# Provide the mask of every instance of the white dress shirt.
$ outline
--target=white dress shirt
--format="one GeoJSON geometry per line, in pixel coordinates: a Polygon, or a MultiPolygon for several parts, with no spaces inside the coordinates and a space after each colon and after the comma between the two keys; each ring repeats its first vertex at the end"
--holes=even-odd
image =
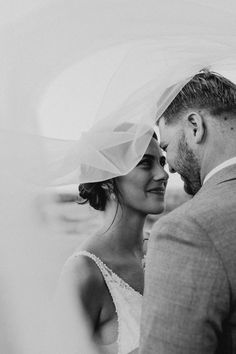
{"type": "Polygon", "coordinates": [[[236,157],[234,157],[232,158],[227,160],[217,166],[210,171],[205,177],[203,181],[203,184],[216,173],[225,168],[234,164],[236,164],[236,157]]]}

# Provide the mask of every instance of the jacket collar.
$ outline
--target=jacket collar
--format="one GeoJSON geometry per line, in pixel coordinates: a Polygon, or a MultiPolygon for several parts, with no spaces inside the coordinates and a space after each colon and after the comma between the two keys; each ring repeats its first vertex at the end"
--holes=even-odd
{"type": "Polygon", "coordinates": [[[223,162],[211,170],[205,177],[203,181],[203,184],[216,173],[225,168],[232,165],[236,165],[236,156],[234,157],[229,159],[223,162]]]}
{"type": "Polygon", "coordinates": [[[234,164],[220,170],[217,172],[206,181],[200,190],[200,191],[210,187],[214,185],[220,184],[231,180],[236,180],[236,164],[234,164]]]}

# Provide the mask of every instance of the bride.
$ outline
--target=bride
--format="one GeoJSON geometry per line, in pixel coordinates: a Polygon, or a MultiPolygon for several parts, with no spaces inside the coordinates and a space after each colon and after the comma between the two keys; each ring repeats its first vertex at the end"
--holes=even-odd
{"type": "MultiPolygon", "coordinates": [[[[139,344],[139,332],[141,313],[142,296],[144,287],[143,255],[143,231],[146,214],[158,214],[163,212],[164,206],[164,197],[168,176],[164,169],[165,161],[158,144],[155,132],[146,151],[135,168],[125,175],[99,182],[79,184],[79,193],[82,203],[88,203],[94,208],[103,212],[104,220],[100,229],[80,246],[79,250],[68,259],[64,267],[60,282],[57,296],[63,304],[67,298],[71,313],[78,316],[78,301],[82,303],[84,311],[92,330],[94,340],[103,352],[124,354],[133,353],[139,344]]],[[[68,308],[64,306],[62,310],[67,312],[68,308]]]]}

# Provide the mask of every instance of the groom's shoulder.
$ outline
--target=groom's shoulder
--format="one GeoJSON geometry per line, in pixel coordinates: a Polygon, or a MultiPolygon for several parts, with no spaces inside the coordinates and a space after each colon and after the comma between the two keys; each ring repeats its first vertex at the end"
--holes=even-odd
{"type": "Polygon", "coordinates": [[[236,184],[234,181],[226,183],[223,183],[211,188],[206,188],[198,193],[193,198],[162,217],[157,221],[153,227],[150,237],[150,247],[156,250],[165,246],[169,253],[174,252],[180,248],[186,250],[186,253],[204,255],[210,259],[214,256],[222,265],[226,272],[234,293],[236,294],[236,279],[235,274],[236,260],[235,256],[236,250],[236,240],[235,236],[236,224],[236,192],[235,194],[236,184]]]}
{"type": "Polygon", "coordinates": [[[201,206],[199,209],[201,202],[197,201],[192,198],[168,213],[164,215],[154,224],[153,228],[152,233],[159,232],[166,229],[170,232],[174,232],[182,229],[186,230],[190,228],[196,227],[197,217],[201,210],[201,206]]]}
{"type": "Polygon", "coordinates": [[[204,188],[197,193],[194,197],[172,211],[160,218],[153,228],[152,235],[163,234],[174,235],[178,238],[189,240],[194,240],[194,242],[209,242],[220,247],[226,243],[232,246],[236,252],[236,240],[235,236],[236,222],[236,193],[229,189],[226,185],[220,185],[213,188],[204,188]]]}
{"type": "Polygon", "coordinates": [[[236,182],[233,186],[223,185],[217,185],[212,188],[201,188],[199,192],[193,197],[182,204],[167,214],[160,218],[160,223],[159,225],[172,222],[179,222],[183,223],[191,220],[193,222],[194,220],[196,224],[198,221],[201,225],[208,224],[208,221],[218,216],[224,219],[228,213],[230,219],[232,219],[232,223],[236,223],[236,218],[232,216],[232,210],[236,210],[236,182]]]}
{"type": "Polygon", "coordinates": [[[160,222],[168,222],[181,219],[181,221],[183,221],[189,218],[196,217],[197,214],[203,210],[203,207],[205,210],[205,204],[204,199],[206,198],[199,198],[195,196],[189,199],[171,211],[164,215],[160,218],[160,222]]]}

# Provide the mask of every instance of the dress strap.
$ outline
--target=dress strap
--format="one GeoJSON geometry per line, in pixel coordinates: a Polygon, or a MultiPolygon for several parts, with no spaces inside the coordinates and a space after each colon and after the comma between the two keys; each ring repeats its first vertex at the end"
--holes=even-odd
{"type": "MultiPolygon", "coordinates": [[[[86,256],[92,259],[97,265],[101,271],[106,280],[110,283],[111,281],[114,286],[114,282],[119,287],[126,290],[131,292],[132,293],[134,292],[142,298],[142,296],[139,292],[134,289],[126,282],[105,264],[100,258],[89,252],[84,250],[80,251],[78,251],[73,254],[68,260],[72,259],[75,257],[82,255],[86,256]]],[[[109,283],[108,286],[110,285],[109,283]]]]}
{"type": "Polygon", "coordinates": [[[108,273],[111,277],[111,271],[102,261],[102,260],[93,254],[87,251],[83,250],[82,250],[74,253],[68,260],[68,261],[72,261],[73,259],[78,257],[81,256],[85,256],[93,260],[96,264],[104,276],[106,275],[107,278],[108,273]]]}
{"type": "Polygon", "coordinates": [[[109,291],[112,297],[115,304],[116,306],[116,296],[114,296],[114,288],[115,284],[119,286],[121,282],[125,284],[125,285],[129,287],[126,283],[113,272],[100,258],[89,252],[84,250],[82,250],[76,252],[69,257],[65,265],[72,261],[76,258],[80,256],[85,256],[93,260],[98,267],[102,274],[107,285],[109,291]]]}
{"type": "Polygon", "coordinates": [[[142,295],[135,290],[127,283],[109,268],[100,258],[89,252],[84,250],[77,251],[68,258],[67,262],[72,262],[76,258],[80,256],[85,256],[93,260],[96,264],[100,270],[103,276],[105,282],[114,304],[117,315],[118,329],[118,335],[117,339],[118,349],[118,354],[128,353],[125,348],[128,342],[131,348],[133,346],[133,342],[135,342],[135,348],[138,346],[139,338],[140,337],[135,334],[139,333],[139,328],[141,313],[141,307],[142,295]],[[126,337],[129,332],[131,333],[127,341],[126,337]],[[126,338],[125,343],[123,339],[120,338],[126,338]]]}
{"type": "Polygon", "coordinates": [[[103,276],[108,289],[114,304],[117,316],[118,328],[118,336],[117,340],[118,348],[118,354],[120,353],[120,317],[119,313],[120,313],[119,305],[119,301],[117,297],[116,292],[114,288],[114,284],[113,273],[102,261],[102,260],[93,254],[87,251],[84,250],[75,252],[71,257],[70,256],[66,263],[72,261],[76,258],[80,256],[85,256],[93,260],[96,264],[100,270],[103,276]]]}

